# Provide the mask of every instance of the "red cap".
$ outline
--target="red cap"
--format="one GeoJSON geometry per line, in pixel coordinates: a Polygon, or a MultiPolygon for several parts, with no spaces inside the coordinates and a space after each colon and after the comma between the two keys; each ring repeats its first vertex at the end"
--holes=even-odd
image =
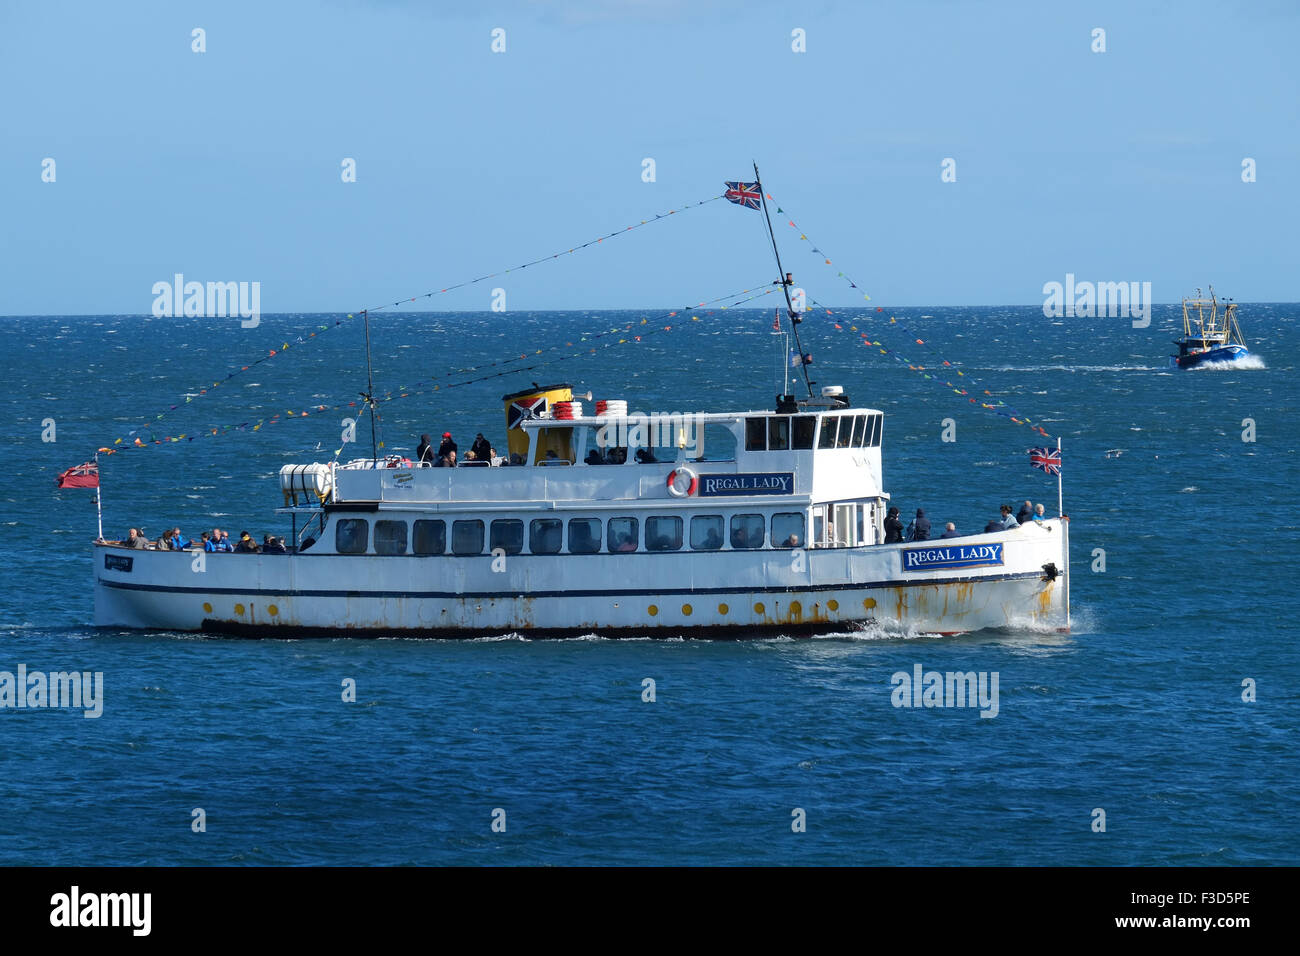
{"type": "Polygon", "coordinates": [[[442,437],[446,438],[450,438],[452,433],[448,432],[444,432],[442,437]]]}

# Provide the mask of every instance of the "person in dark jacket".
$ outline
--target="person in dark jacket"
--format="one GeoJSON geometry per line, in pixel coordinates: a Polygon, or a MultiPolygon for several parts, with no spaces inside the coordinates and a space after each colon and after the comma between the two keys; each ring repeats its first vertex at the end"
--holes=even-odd
{"type": "Polygon", "coordinates": [[[448,456],[448,452],[458,451],[458,446],[453,440],[450,432],[444,432],[438,451],[438,457],[443,458],[448,456]]]}
{"type": "Polygon", "coordinates": [[[490,464],[492,457],[492,452],[491,445],[482,433],[477,433],[471,448],[476,460],[490,464]]]}
{"type": "Polygon", "coordinates": [[[917,509],[915,518],[909,524],[906,539],[909,541],[921,541],[928,540],[930,536],[931,525],[926,517],[923,509],[917,509]]]}
{"type": "Polygon", "coordinates": [[[996,519],[991,519],[986,526],[983,533],[992,533],[1004,530],[1002,523],[996,519]]]}
{"type": "Polygon", "coordinates": [[[434,464],[436,460],[435,450],[431,443],[429,434],[422,434],[420,442],[416,450],[416,459],[420,466],[430,466],[434,464]]]}
{"type": "Polygon", "coordinates": [[[956,531],[954,523],[948,522],[945,527],[945,531],[940,536],[941,539],[946,539],[958,537],[961,535],[956,531]]]}
{"type": "Polygon", "coordinates": [[[898,543],[903,541],[903,526],[901,521],[898,516],[899,510],[897,507],[891,507],[884,522],[885,538],[883,543],[898,543]]]}
{"type": "Polygon", "coordinates": [[[1033,519],[1034,511],[1032,502],[1026,499],[1016,516],[1017,524],[1025,524],[1029,522],[1033,519]]]}

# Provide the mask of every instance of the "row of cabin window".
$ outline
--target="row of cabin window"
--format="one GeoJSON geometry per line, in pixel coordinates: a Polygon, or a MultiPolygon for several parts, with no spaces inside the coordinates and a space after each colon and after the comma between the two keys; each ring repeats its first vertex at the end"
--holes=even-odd
{"type": "MultiPolygon", "coordinates": [[[[803,415],[799,416],[766,416],[746,419],[746,450],[808,450],[814,448],[814,436],[818,416],[803,415]]],[[[883,430],[883,415],[821,415],[821,429],[817,444],[818,449],[873,447],[880,446],[883,430]]]]}
{"type": "MultiPolygon", "coordinates": [[[[730,534],[724,537],[728,525],[723,515],[694,515],[689,522],[689,549],[701,551],[723,550],[725,541],[735,550],[806,547],[803,512],[772,514],[768,536],[768,521],[763,514],[737,514],[730,517],[730,534]]],[[[683,548],[684,519],[680,516],[647,516],[644,521],[644,549],[650,551],[677,551],[683,548]]],[[[440,519],[416,519],[410,532],[410,553],[417,555],[439,555],[447,552],[447,523],[440,519]]],[[[527,523],[528,552],[535,554],[561,553],[564,521],[557,518],[538,518],[527,523]]],[[[568,520],[568,554],[598,553],[602,547],[602,521],[598,518],[573,518],[568,520]]],[[[381,555],[403,555],[408,553],[408,523],[404,520],[375,520],[373,553],[381,555]]],[[[614,517],[607,520],[604,535],[606,550],[612,553],[637,551],[641,540],[638,518],[614,517]]],[[[485,524],[481,519],[452,520],[451,553],[458,555],[482,555],[484,548],[485,524]]],[[[366,554],[369,544],[369,520],[349,517],[336,521],[336,551],[345,554],[366,554]]],[[[490,552],[499,548],[509,555],[523,552],[525,529],[522,519],[495,519],[488,530],[490,552]]]]}

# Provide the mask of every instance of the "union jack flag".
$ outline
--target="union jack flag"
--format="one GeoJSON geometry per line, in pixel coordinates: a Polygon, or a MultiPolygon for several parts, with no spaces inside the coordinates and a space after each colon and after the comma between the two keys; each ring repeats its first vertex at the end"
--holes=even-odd
{"type": "Polygon", "coordinates": [[[1061,474],[1062,460],[1060,450],[1039,447],[1028,450],[1031,457],[1031,466],[1043,470],[1049,474],[1058,476],[1061,474]]]}
{"type": "Polygon", "coordinates": [[[725,184],[727,188],[725,198],[734,203],[753,209],[759,209],[761,199],[760,184],[756,182],[751,183],[727,181],[725,184]]]}
{"type": "Polygon", "coordinates": [[[58,488],[99,488],[99,475],[97,463],[93,462],[88,462],[68,469],[56,477],[56,484],[58,488]]]}

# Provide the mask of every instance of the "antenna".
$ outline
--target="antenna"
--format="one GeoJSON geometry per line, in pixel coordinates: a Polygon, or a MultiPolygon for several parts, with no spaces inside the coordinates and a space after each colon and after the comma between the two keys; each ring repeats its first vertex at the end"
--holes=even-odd
{"type": "Polygon", "coordinates": [[[373,396],[373,378],[370,342],[370,329],[368,317],[368,310],[362,310],[365,328],[366,355],[367,361],[368,391],[362,394],[366,401],[371,413],[372,451],[372,461],[377,464],[377,447],[376,418],[377,412],[373,396]]]}
{"type": "Polygon", "coordinates": [[[803,373],[809,397],[814,397],[812,385],[806,366],[802,359],[804,355],[797,327],[800,321],[795,313],[790,296],[790,287],[793,283],[792,274],[786,273],[781,264],[760,175],[755,161],[753,167],[768,231],[778,268],[779,278],[787,304],[788,313],[800,360],[800,367],[803,373]]]}

